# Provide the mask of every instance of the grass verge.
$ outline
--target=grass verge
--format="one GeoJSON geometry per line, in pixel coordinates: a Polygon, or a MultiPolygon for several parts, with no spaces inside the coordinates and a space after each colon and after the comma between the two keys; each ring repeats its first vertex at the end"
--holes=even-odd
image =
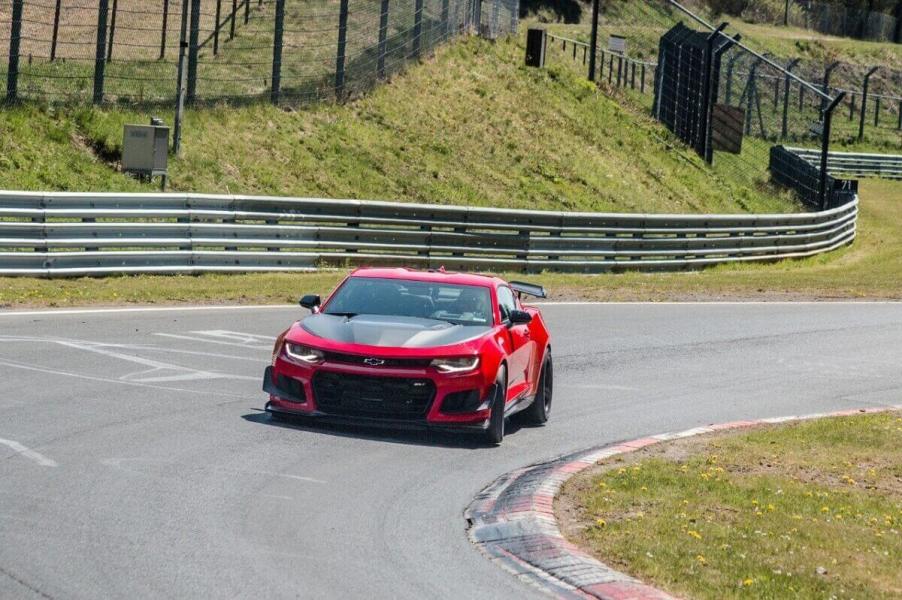
{"type": "Polygon", "coordinates": [[[899,598],[902,589],[902,413],[894,412],[817,420],[681,441],[641,451],[624,459],[607,462],[567,483],[555,505],[566,535],[610,565],[678,595],[691,598],[899,598]]]}

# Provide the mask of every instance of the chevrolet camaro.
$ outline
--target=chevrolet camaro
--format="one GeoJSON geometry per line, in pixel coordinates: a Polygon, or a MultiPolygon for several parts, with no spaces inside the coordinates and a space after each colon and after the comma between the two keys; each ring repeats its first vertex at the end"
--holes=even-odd
{"type": "Polygon", "coordinates": [[[438,429],[477,432],[493,445],[503,441],[506,419],[517,413],[533,424],[543,424],[548,420],[552,404],[553,368],[549,333],[538,308],[520,303],[523,296],[546,297],[543,287],[481,275],[393,268],[361,268],[344,279],[324,303],[317,295],[304,296],[299,303],[312,313],[279,335],[274,346],[271,365],[265,369],[263,389],[270,396],[265,408],[276,420],[295,416],[382,426],[438,429]]]}

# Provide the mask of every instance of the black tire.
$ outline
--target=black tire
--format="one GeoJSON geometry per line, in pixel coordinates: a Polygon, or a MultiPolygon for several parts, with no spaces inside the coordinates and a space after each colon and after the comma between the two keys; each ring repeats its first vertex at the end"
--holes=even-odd
{"type": "Polygon", "coordinates": [[[533,403],[525,412],[525,416],[527,421],[532,424],[539,425],[546,423],[550,415],[552,405],[553,387],[553,363],[550,350],[544,359],[540,376],[536,397],[533,403]]]}
{"type": "Polygon", "coordinates": [[[505,414],[504,416],[506,401],[506,372],[503,367],[499,370],[494,388],[494,398],[492,403],[490,421],[489,426],[485,433],[485,438],[488,443],[492,445],[498,445],[503,441],[505,430],[505,414]]]}

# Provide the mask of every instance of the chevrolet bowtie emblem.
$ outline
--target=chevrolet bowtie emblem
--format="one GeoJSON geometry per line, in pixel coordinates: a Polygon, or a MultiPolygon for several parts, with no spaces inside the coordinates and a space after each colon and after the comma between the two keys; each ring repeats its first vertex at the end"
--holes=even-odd
{"type": "Polygon", "coordinates": [[[382,359],[376,358],[366,358],[363,362],[368,365],[371,366],[379,366],[384,365],[386,361],[382,359]]]}

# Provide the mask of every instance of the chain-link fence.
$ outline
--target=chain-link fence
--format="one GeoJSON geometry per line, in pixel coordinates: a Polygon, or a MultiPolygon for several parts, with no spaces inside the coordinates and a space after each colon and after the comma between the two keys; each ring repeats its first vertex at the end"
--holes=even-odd
{"type": "Polygon", "coordinates": [[[516,31],[518,0],[11,0],[0,5],[0,52],[5,60],[0,63],[8,101],[156,103],[175,101],[179,87],[181,43],[183,48],[187,100],[209,102],[263,97],[292,102],[350,96],[362,92],[454,35],[472,28],[492,37],[516,31]]]}
{"type": "MultiPolygon", "coordinates": [[[[607,2],[600,18],[596,72],[587,74],[622,99],[649,111],[710,166],[712,175],[757,193],[778,194],[791,189],[804,203],[824,209],[845,202],[854,188],[851,183],[835,180],[820,168],[835,138],[848,135],[841,125],[839,106],[846,96],[829,83],[808,81],[794,70],[800,61],[785,61],[762,54],[742,42],[741,36],[728,33],[724,26],[719,29],[672,0],[644,0],[640,2],[607,2]],[[816,151],[817,161],[804,160],[785,150],[796,146],[816,151]]],[[[548,59],[586,63],[585,54],[591,56],[590,43],[550,33],[546,50],[548,59]]]]}

